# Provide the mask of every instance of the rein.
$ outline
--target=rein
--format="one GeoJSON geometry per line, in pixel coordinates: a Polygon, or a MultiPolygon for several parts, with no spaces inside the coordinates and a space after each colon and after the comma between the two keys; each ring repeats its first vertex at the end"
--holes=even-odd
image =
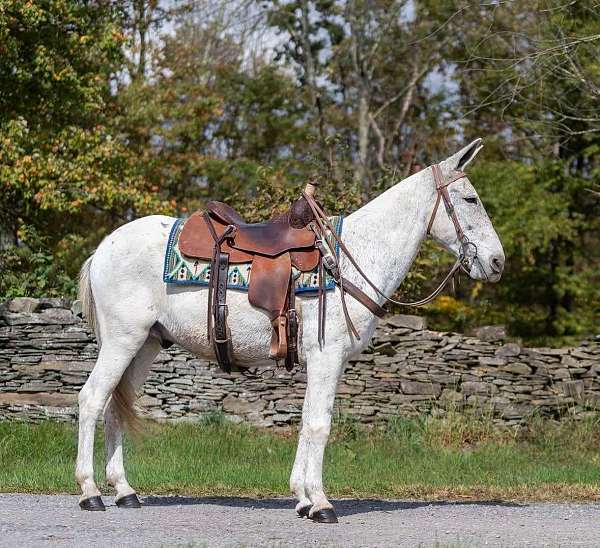
{"type": "MultiPolygon", "coordinates": [[[[320,236],[327,229],[341,250],[366,283],[380,296],[387,302],[398,305],[410,307],[419,307],[429,303],[437,297],[460,269],[467,271],[469,251],[472,247],[474,251],[471,257],[473,261],[478,260],[477,253],[477,247],[468,238],[464,232],[457,217],[448,192],[448,186],[467,176],[463,171],[457,171],[448,180],[444,181],[440,166],[436,164],[431,166],[436,186],[436,201],[427,228],[427,235],[430,234],[441,201],[443,201],[446,212],[453,223],[461,247],[460,256],[437,288],[425,298],[412,302],[404,302],[395,300],[386,296],[370,279],[364,272],[337,233],[322,209],[313,197],[303,192],[304,197],[312,210],[318,227],[313,227],[320,245],[324,239],[332,253],[326,257],[326,267],[340,288],[342,299],[342,305],[347,324],[353,335],[359,340],[358,334],[349,316],[345,300],[345,293],[349,294],[370,310],[375,315],[382,318],[385,314],[385,309],[355,285],[341,275],[333,243],[320,236]]],[[[321,329],[318,340],[322,341],[321,329]]]]}

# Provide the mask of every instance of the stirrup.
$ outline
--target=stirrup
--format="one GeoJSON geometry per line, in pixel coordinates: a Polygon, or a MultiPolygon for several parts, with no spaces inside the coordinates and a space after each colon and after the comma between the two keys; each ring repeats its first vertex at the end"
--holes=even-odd
{"type": "Polygon", "coordinates": [[[270,321],[273,328],[273,330],[270,351],[270,358],[277,360],[280,360],[285,358],[287,354],[287,315],[283,314],[270,321]]]}

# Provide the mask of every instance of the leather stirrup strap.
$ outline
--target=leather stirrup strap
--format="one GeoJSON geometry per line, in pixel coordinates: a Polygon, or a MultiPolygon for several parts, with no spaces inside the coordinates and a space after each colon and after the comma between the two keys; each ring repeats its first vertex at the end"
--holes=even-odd
{"type": "Polygon", "coordinates": [[[299,363],[298,355],[297,351],[298,347],[298,330],[299,322],[297,312],[295,306],[295,282],[293,272],[290,276],[290,283],[288,296],[287,311],[288,320],[287,323],[287,353],[285,361],[285,366],[288,371],[292,370],[295,364],[299,363]]]}
{"type": "Polygon", "coordinates": [[[233,225],[229,225],[220,237],[217,234],[208,213],[204,212],[203,217],[208,226],[209,232],[214,241],[213,255],[211,265],[209,286],[207,328],[209,342],[212,342],[216,358],[220,367],[229,374],[234,366],[233,359],[233,352],[230,331],[227,324],[228,309],[226,302],[227,285],[229,264],[229,254],[220,251],[223,242],[234,234],[236,229],[233,225]]]}
{"type": "MultiPolygon", "coordinates": [[[[213,316],[214,311],[213,309],[214,287],[214,276],[211,275],[209,282],[208,289],[207,321],[207,335],[209,343],[212,341],[213,333],[212,334],[213,316]]],[[[215,270],[218,249],[217,247],[218,237],[207,213],[203,212],[203,217],[209,229],[210,234],[214,241],[212,258],[211,261],[211,271],[215,270]]]]}
{"type": "Polygon", "coordinates": [[[213,304],[214,318],[213,344],[218,363],[229,374],[234,366],[233,359],[233,351],[232,347],[231,334],[227,324],[228,308],[226,302],[227,285],[229,265],[229,254],[220,252],[218,256],[218,262],[215,281],[216,299],[213,304]]]}

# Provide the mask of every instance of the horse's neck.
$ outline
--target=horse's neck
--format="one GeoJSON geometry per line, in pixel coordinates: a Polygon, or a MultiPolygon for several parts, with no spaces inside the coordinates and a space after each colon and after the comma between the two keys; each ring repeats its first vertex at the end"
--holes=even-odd
{"type": "MultiPolygon", "coordinates": [[[[359,265],[376,286],[388,297],[395,292],[409,271],[422,243],[426,236],[427,226],[433,207],[435,196],[434,184],[428,168],[400,182],[345,219],[342,237],[359,265]]],[[[374,298],[375,294],[364,282],[348,261],[343,260],[342,267],[345,275],[374,298]]],[[[375,299],[382,303],[382,297],[375,299]]]]}

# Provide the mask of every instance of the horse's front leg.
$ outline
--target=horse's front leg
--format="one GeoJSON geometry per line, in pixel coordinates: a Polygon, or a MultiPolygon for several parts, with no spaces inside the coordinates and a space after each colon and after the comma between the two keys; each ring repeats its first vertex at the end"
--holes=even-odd
{"type": "Polygon", "coordinates": [[[303,407],[302,422],[296,459],[290,481],[291,488],[299,500],[296,510],[301,516],[305,515],[317,522],[336,523],[337,517],[332,505],[328,500],[324,492],[322,478],[322,468],[324,452],[330,432],[334,400],[338,381],[343,368],[342,358],[329,352],[318,352],[308,359],[307,374],[307,387],[303,407]]]}

